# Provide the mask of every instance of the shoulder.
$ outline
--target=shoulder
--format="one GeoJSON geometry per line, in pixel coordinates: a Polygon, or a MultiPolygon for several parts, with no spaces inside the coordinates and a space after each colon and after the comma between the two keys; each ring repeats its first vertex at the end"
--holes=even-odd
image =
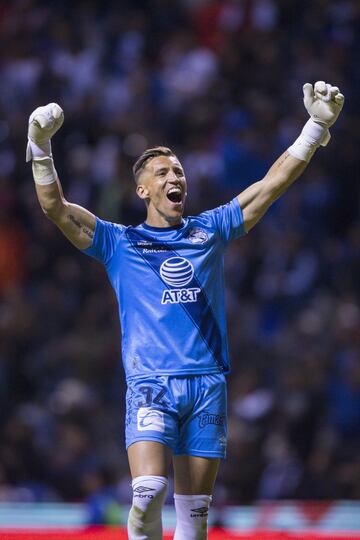
{"type": "Polygon", "coordinates": [[[207,230],[216,231],[225,243],[226,243],[233,238],[237,238],[245,233],[243,225],[243,217],[241,208],[238,200],[236,197],[227,203],[210,210],[203,212],[195,217],[191,217],[190,219],[194,224],[196,223],[201,227],[207,230]]]}
{"type": "Polygon", "coordinates": [[[106,265],[110,262],[115,252],[126,229],[124,225],[119,224],[103,220],[97,217],[96,216],[95,230],[92,244],[83,252],[95,258],[106,265]]]}
{"type": "Polygon", "coordinates": [[[201,227],[208,229],[214,229],[214,225],[213,214],[214,210],[206,210],[197,215],[191,215],[186,218],[186,228],[191,229],[196,226],[201,227]]]}
{"type": "Polygon", "coordinates": [[[123,235],[126,230],[128,227],[121,224],[100,219],[99,217],[96,217],[95,232],[95,234],[100,234],[113,235],[117,237],[123,235]]]}
{"type": "Polygon", "coordinates": [[[212,209],[208,210],[202,212],[196,216],[189,216],[188,218],[190,224],[199,223],[206,227],[211,228],[216,228],[218,220],[223,217],[227,217],[233,214],[240,216],[241,214],[241,209],[237,197],[228,202],[224,204],[218,206],[212,209]]]}

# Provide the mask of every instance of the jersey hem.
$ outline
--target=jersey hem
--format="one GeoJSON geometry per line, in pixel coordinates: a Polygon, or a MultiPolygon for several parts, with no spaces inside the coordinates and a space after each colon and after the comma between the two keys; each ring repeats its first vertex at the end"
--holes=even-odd
{"type": "Polygon", "coordinates": [[[157,370],[153,372],[139,374],[137,375],[126,376],[126,381],[138,379],[145,379],[154,376],[159,376],[163,375],[170,376],[193,376],[210,375],[217,374],[228,375],[230,372],[230,367],[226,370],[221,370],[217,368],[213,368],[215,369],[207,370],[196,371],[192,370],[177,370],[173,371],[165,370],[157,370]]]}

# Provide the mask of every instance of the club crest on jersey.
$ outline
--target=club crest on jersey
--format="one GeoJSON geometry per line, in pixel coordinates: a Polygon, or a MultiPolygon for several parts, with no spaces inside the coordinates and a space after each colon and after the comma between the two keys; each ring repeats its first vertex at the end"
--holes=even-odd
{"type": "Polygon", "coordinates": [[[163,262],[160,268],[160,275],[165,283],[173,288],[163,291],[162,300],[162,304],[173,303],[181,303],[196,302],[201,289],[197,287],[187,288],[182,288],[191,282],[194,276],[194,269],[192,263],[183,257],[175,256],[167,259],[163,262]]]}
{"type": "Polygon", "coordinates": [[[199,228],[193,228],[189,230],[188,239],[191,243],[196,244],[200,244],[205,243],[208,239],[208,234],[203,229],[199,228]]]}

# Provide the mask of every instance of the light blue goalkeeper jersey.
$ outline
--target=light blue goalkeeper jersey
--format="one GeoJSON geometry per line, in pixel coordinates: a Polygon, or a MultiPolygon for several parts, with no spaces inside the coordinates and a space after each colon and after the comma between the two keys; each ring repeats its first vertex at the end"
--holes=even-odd
{"type": "Polygon", "coordinates": [[[104,264],[118,300],[122,334],[122,358],[127,379],[157,374],[187,375],[221,373],[229,373],[229,365],[226,329],[223,264],[224,251],[229,241],[244,234],[242,211],[236,198],[229,203],[201,214],[183,219],[181,225],[165,228],[155,228],[144,223],[135,227],[127,227],[97,219],[92,246],[83,251],[104,264]]]}

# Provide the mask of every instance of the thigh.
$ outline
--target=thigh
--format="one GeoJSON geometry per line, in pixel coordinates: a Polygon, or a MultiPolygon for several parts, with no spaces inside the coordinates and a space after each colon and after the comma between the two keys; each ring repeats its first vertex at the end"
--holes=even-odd
{"type": "Polygon", "coordinates": [[[168,476],[168,471],[171,460],[172,452],[168,447],[160,443],[152,441],[139,441],[128,447],[128,457],[131,474],[133,479],[139,476],[168,476]]]}
{"type": "Polygon", "coordinates": [[[173,456],[174,476],[174,486],[176,494],[185,495],[193,495],[206,494],[211,495],[212,493],[216,478],[220,461],[220,458],[205,458],[196,456],[184,455],[173,456]]]}

